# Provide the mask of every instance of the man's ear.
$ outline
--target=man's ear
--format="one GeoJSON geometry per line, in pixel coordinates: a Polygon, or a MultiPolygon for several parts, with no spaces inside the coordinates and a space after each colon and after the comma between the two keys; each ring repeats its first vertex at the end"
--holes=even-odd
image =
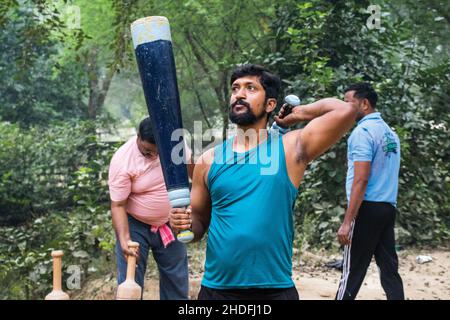
{"type": "Polygon", "coordinates": [[[363,101],[364,109],[365,111],[371,108],[371,106],[369,101],[366,97],[363,101]]]}
{"type": "Polygon", "coordinates": [[[267,101],[266,106],[266,112],[269,113],[275,110],[275,109],[277,105],[277,100],[273,98],[269,98],[267,101]]]}

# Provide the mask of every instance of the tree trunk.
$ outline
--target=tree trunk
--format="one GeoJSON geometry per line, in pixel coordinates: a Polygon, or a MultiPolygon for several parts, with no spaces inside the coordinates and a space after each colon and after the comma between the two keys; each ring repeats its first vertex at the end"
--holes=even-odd
{"type": "Polygon", "coordinates": [[[88,52],[87,62],[87,69],[89,81],[89,91],[88,114],[88,118],[94,120],[101,114],[101,110],[104,104],[110,85],[116,71],[115,66],[109,66],[104,76],[98,61],[98,48],[93,48],[88,52]]]}
{"type": "Polygon", "coordinates": [[[212,76],[212,72],[209,68],[206,62],[200,52],[199,48],[202,48],[194,41],[194,37],[190,29],[185,31],[186,38],[188,42],[197,61],[204,72],[210,83],[216,95],[219,105],[221,112],[223,123],[223,138],[227,137],[226,136],[226,132],[228,125],[228,107],[225,107],[228,105],[226,96],[227,86],[227,72],[224,70],[218,71],[221,73],[216,77],[212,76]]]}

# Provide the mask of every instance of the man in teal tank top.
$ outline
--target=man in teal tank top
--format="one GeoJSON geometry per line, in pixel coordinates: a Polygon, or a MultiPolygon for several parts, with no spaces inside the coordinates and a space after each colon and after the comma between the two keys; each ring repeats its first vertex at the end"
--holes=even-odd
{"type": "Polygon", "coordinates": [[[333,98],[323,99],[310,104],[297,106],[288,115],[283,106],[275,120],[279,126],[285,128],[303,121],[310,121],[303,129],[291,131],[282,136],[275,130],[268,132],[267,127],[269,115],[276,107],[281,80],[262,66],[249,64],[236,68],[231,77],[231,91],[229,115],[231,121],[237,125],[237,134],[218,146],[205,152],[197,161],[194,171],[191,194],[191,209],[171,209],[170,223],[175,232],[191,228],[198,242],[208,230],[207,247],[204,276],[198,299],[218,300],[229,299],[298,299],[298,294],[292,279],[292,248],[294,236],[293,217],[294,202],[307,165],[337,142],[350,128],[355,120],[356,110],[352,105],[333,98]]]}

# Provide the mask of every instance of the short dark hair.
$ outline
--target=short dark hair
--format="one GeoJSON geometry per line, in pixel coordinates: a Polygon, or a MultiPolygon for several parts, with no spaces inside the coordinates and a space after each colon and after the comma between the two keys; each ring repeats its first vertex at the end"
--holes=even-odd
{"type": "Polygon", "coordinates": [[[139,125],[139,129],[138,133],[140,138],[145,141],[150,143],[155,144],[155,138],[153,132],[153,128],[150,117],[148,117],[141,121],[139,125]]]}
{"type": "Polygon", "coordinates": [[[378,96],[376,92],[370,84],[365,82],[361,82],[363,83],[356,83],[351,85],[345,89],[345,93],[349,91],[355,91],[354,96],[355,97],[359,99],[367,99],[373,109],[374,107],[375,109],[378,98],[378,96]]]}
{"type": "Polygon", "coordinates": [[[260,65],[252,64],[245,64],[236,68],[232,73],[230,81],[231,86],[235,80],[247,76],[258,76],[261,84],[265,91],[265,98],[266,100],[270,98],[278,99],[279,91],[281,86],[281,82],[280,78],[276,75],[271,73],[264,67],[260,65]]]}

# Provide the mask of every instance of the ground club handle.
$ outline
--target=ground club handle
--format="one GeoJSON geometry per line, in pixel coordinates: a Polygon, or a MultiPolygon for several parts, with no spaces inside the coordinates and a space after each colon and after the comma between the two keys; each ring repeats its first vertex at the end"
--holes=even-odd
{"type": "Polygon", "coordinates": [[[62,291],[62,258],[63,254],[64,254],[62,250],[51,251],[53,252],[51,254],[53,258],[53,290],[45,298],[45,300],[69,300],[69,295],[62,291]]]}
{"type": "MultiPolygon", "coordinates": [[[[135,281],[136,256],[132,255],[127,255],[127,271],[126,280],[118,286],[116,297],[116,300],[140,300],[142,296],[142,289],[135,281]]],[[[131,241],[128,241],[128,248],[132,250],[139,250],[139,243],[131,241]]]]}

